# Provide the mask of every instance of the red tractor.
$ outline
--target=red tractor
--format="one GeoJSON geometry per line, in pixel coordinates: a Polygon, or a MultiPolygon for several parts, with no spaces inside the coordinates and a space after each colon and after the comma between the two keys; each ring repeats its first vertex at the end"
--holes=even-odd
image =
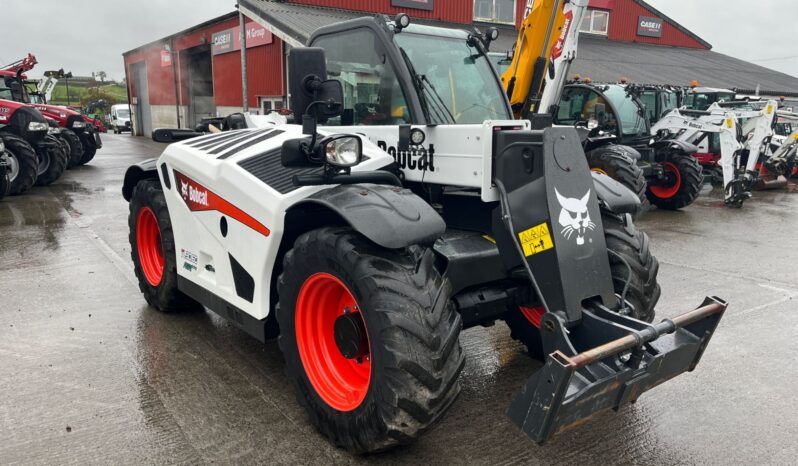
{"type": "Polygon", "coordinates": [[[40,112],[30,105],[4,99],[8,89],[0,85],[0,135],[5,151],[4,171],[8,178],[10,194],[21,194],[29,190],[34,184],[42,186],[51,184],[59,178],[66,169],[69,158],[64,146],[55,135],[60,129],[52,126],[40,112]]]}
{"type": "Polygon", "coordinates": [[[46,117],[55,121],[62,130],[59,135],[64,138],[70,147],[70,158],[68,166],[72,167],[85,164],[92,160],[96,153],[103,145],[97,129],[83,117],[80,113],[63,106],[50,105],[46,103],[32,103],[29,95],[24,84],[27,78],[23,73],[31,70],[38,63],[34,55],[29,54],[26,58],[0,68],[0,80],[4,81],[4,86],[10,90],[11,100],[32,105],[46,117]]]}

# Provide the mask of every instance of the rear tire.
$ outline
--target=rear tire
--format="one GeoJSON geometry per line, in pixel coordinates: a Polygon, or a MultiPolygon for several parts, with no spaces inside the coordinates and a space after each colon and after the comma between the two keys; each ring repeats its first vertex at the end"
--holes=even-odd
{"type": "Polygon", "coordinates": [[[47,154],[42,154],[49,159],[49,165],[45,171],[39,175],[36,181],[36,186],[46,186],[52,184],[62,176],[66,169],[69,159],[68,155],[64,151],[61,144],[55,137],[49,135],[45,138],[52,146],[46,149],[47,154]]]}
{"type": "Polygon", "coordinates": [[[158,180],[141,180],[134,189],[130,204],[129,225],[130,230],[129,239],[135,274],[139,282],[139,287],[149,305],[162,312],[170,312],[195,308],[199,307],[198,303],[179,291],[177,285],[177,257],[171,222],[165,198],[158,180]]]}
{"type": "Polygon", "coordinates": [[[66,141],[70,148],[68,168],[72,168],[79,165],[84,151],[83,145],[79,137],[72,131],[64,128],[60,133],[61,137],[66,141]]]}
{"type": "MultiPolygon", "coordinates": [[[[630,216],[620,216],[603,212],[602,219],[610,264],[614,291],[620,297],[629,278],[629,286],[625,299],[632,304],[633,309],[629,316],[650,323],[655,317],[655,307],[661,295],[661,290],[657,280],[659,264],[657,260],[650,252],[649,239],[646,234],[636,229],[630,216]],[[628,277],[631,269],[631,279],[628,277]]],[[[530,316],[540,318],[539,311],[532,309],[521,310],[517,309],[509,309],[504,319],[510,329],[512,338],[525,345],[530,356],[539,360],[545,360],[539,327],[533,324],[530,316]]]]}
{"type": "Polygon", "coordinates": [[[11,168],[9,169],[10,189],[10,195],[17,195],[25,193],[35,184],[38,170],[38,159],[34,149],[30,144],[18,136],[8,133],[3,133],[1,136],[5,144],[7,155],[11,163],[11,168]]]}
{"type": "Polygon", "coordinates": [[[649,185],[646,195],[651,204],[665,210],[678,210],[690,205],[697,199],[703,184],[703,170],[697,159],[691,155],[683,154],[672,154],[664,164],[666,169],[672,176],[673,182],[666,186],[659,186],[649,185]]]}
{"type": "Polygon", "coordinates": [[[347,228],[324,228],[301,235],[284,258],[284,271],[278,281],[279,299],[276,315],[281,331],[279,344],[285,358],[287,375],[293,380],[299,402],[303,405],[316,428],[338,446],[360,453],[377,451],[412,442],[444,415],[460,391],[458,377],[465,362],[458,338],[463,323],[450,301],[451,285],[435,270],[432,250],[416,247],[400,250],[390,250],[379,247],[347,228]],[[365,350],[358,359],[348,359],[329,341],[335,332],[328,323],[342,319],[347,301],[351,313],[363,326],[365,350]],[[345,380],[344,388],[337,388],[336,380],[345,380]],[[324,317],[322,309],[329,309],[331,314],[324,317]]]}
{"type": "Polygon", "coordinates": [[[610,146],[595,149],[586,154],[590,169],[605,174],[624,185],[638,196],[642,204],[646,199],[646,193],[647,183],[642,169],[638,166],[637,161],[625,154],[614,150],[610,146]]]}

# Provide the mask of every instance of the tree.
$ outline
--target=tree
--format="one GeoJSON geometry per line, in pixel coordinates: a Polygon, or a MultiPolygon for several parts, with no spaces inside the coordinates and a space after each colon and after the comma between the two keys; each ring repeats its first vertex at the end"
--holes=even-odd
{"type": "Polygon", "coordinates": [[[103,82],[104,84],[106,77],[107,79],[107,73],[103,71],[99,71],[95,73],[92,74],[95,76],[95,79],[99,78],[101,82],[103,82]]]}

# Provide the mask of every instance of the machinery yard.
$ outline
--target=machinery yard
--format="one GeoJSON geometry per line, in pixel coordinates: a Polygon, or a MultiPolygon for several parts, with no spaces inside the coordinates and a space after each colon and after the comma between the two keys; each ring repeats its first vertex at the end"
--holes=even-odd
{"type": "MultiPolygon", "coordinates": [[[[130,261],[126,201],[119,195],[126,167],[159,155],[166,146],[141,138],[109,134],[92,164],[70,170],[54,184],[0,202],[0,295],[2,299],[0,353],[0,461],[4,464],[215,464],[360,464],[375,458],[354,456],[333,446],[313,428],[296,399],[277,342],[261,344],[211,312],[162,314],[149,307],[139,291],[130,261]]],[[[710,292],[732,302],[699,367],[643,395],[636,404],[623,407],[618,414],[604,413],[540,446],[528,440],[504,415],[509,401],[540,364],[528,357],[503,324],[464,331],[460,339],[467,359],[461,377],[462,392],[443,420],[414,444],[379,455],[384,463],[559,464],[794,464],[794,440],[798,435],[798,415],[793,392],[798,379],[789,355],[798,352],[796,300],[798,296],[798,257],[793,248],[798,221],[795,194],[789,190],[759,192],[746,203],[744,212],[723,208],[723,198],[716,188],[682,211],[648,210],[637,223],[651,238],[653,253],[659,258],[662,298],[657,306],[659,318],[670,317],[697,304],[695,300],[710,292]]]]}
{"type": "MultiPolygon", "coordinates": [[[[798,70],[772,13],[798,18],[798,9],[784,0],[768,0],[729,36],[722,15],[745,12],[742,2],[703,2],[677,7],[666,0],[238,0],[232,8],[207,0],[175,0],[168,5],[144,1],[127,11],[125,24],[105,24],[112,8],[88,9],[102,45],[68,31],[58,43],[25,39],[24,45],[0,39],[0,391],[0,466],[67,464],[391,464],[700,465],[796,464],[798,429],[793,356],[798,350],[798,235],[798,70]],[[106,84],[126,93],[124,98],[106,92],[106,84]],[[54,90],[66,86],[66,106],[54,90]]],[[[11,36],[39,5],[68,24],[77,13],[56,0],[10,2],[11,36]]]]}

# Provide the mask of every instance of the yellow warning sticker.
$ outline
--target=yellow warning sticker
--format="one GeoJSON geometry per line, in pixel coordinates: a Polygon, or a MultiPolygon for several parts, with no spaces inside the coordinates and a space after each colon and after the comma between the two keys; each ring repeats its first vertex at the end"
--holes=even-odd
{"type": "Polygon", "coordinates": [[[528,257],[545,251],[554,248],[553,242],[547,223],[543,223],[518,234],[525,256],[528,257]]]}

